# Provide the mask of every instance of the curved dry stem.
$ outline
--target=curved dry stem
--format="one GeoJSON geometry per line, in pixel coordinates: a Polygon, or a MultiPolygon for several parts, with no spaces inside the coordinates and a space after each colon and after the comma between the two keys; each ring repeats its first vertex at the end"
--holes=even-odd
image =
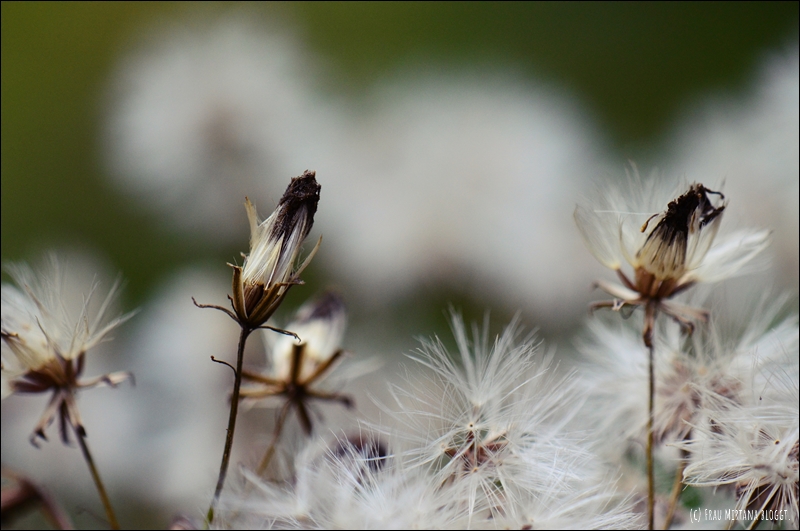
{"type": "Polygon", "coordinates": [[[101,479],[85,439],[86,436],[85,431],[73,426],[74,430],[85,460],[86,461],[102,502],[111,528],[119,531],[120,527],[109,499],[103,483],[101,479]]]}
{"type": "Polygon", "coordinates": [[[216,359],[213,355],[209,357],[213,362],[221,364],[229,367],[234,373],[234,377],[236,374],[236,370],[234,366],[227,362],[223,360],[216,359]]]}
{"type": "Polygon", "coordinates": [[[225,313],[235,321],[239,322],[239,320],[235,314],[230,310],[219,305],[203,304],[198,303],[194,297],[191,298],[195,306],[202,309],[210,308],[211,309],[215,309],[221,311],[225,313]]]}
{"type": "Polygon", "coordinates": [[[683,483],[683,472],[687,463],[687,459],[684,457],[680,459],[674,482],[666,515],[663,528],[668,531],[672,524],[677,506],[682,491],[683,483]]]}
{"type": "Polygon", "coordinates": [[[261,477],[269,465],[275,453],[277,447],[277,443],[281,435],[291,404],[290,402],[286,402],[279,412],[278,419],[275,426],[272,439],[270,444],[260,462],[256,471],[257,476],[261,477]]]}
{"type": "Polygon", "coordinates": [[[302,341],[300,337],[296,333],[286,330],[266,325],[262,325],[257,328],[262,329],[270,330],[275,332],[293,337],[298,341],[302,341]]]}

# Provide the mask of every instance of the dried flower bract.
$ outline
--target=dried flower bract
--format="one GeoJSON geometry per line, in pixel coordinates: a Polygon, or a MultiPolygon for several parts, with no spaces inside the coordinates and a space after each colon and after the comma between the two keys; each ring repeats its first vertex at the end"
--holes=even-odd
{"type": "Polygon", "coordinates": [[[237,321],[251,328],[256,328],[264,324],[279,306],[291,286],[300,283],[299,275],[308,264],[318,248],[319,242],[299,268],[294,268],[302,244],[312,227],[319,199],[320,186],[315,180],[315,171],[305,171],[302,176],[293,178],[274,212],[266,220],[259,222],[255,207],[248,199],[245,204],[251,228],[250,254],[246,256],[243,266],[230,265],[234,269],[232,302],[237,321]]]}

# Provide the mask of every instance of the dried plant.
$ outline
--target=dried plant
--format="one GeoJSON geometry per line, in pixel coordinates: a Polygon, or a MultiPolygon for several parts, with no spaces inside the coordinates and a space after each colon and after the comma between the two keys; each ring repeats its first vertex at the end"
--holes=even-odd
{"type": "Polygon", "coordinates": [[[30,439],[32,444],[37,445],[37,439],[47,440],[45,429],[57,419],[60,435],[65,446],[70,444],[70,430],[74,432],[95,483],[111,527],[118,530],[118,522],[86,441],[87,433],[82,421],[76,398],[79,390],[105,385],[113,387],[132,377],[130,373],[118,372],[81,380],[87,352],[103,341],[112,330],[130,318],[132,314],[109,319],[108,313],[120,283],[115,283],[98,308],[91,308],[92,299],[99,287],[95,281],[82,295],[82,304],[68,304],[68,290],[74,290],[73,279],[68,276],[66,266],[54,255],[50,255],[42,268],[36,271],[25,264],[10,265],[8,269],[17,285],[2,284],[2,360],[3,398],[12,393],[51,393],[51,398],[30,439]]]}

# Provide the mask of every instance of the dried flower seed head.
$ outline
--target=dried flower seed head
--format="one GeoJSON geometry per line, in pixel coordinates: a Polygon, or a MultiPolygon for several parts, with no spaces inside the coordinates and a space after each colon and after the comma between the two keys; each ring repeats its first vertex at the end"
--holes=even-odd
{"type": "MultiPolygon", "coordinates": [[[[680,280],[688,269],[694,269],[706,253],[718,227],[725,205],[714,207],[708,194],[715,194],[724,199],[722,193],[709,190],[700,184],[693,184],[686,193],[669,203],[667,210],[658,216],[658,220],[636,256],[638,266],[636,271],[637,283],[641,283],[639,277],[648,274],[658,281],[680,280]],[[706,244],[701,246],[701,239],[706,244]]],[[[653,218],[649,218],[640,231],[645,232],[653,218]]]]}
{"type": "Polygon", "coordinates": [[[92,387],[103,384],[115,386],[130,377],[130,373],[113,373],[86,380],[79,380],[84,368],[84,357],[87,351],[103,340],[111,330],[129,318],[131,314],[108,320],[106,315],[119,285],[114,285],[97,311],[90,311],[90,303],[98,284],[92,284],[80,307],[73,307],[67,303],[67,291],[75,289],[64,268],[52,255],[45,267],[38,272],[23,264],[9,266],[9,272],[18,286],[3,284],[2,289],[2,364],[3,398],[12,393],[42,393],[52,391],[53,395],[31,438],[33,444],[37,438],[47,439],[44,431],[58,416],[62,441],[69,443],[69,425],[80,433],[85,433],[75,399],[76,389],[92,387]]]}
{"type": "Polygon", "coordinates": [[[299,283],[299,275],[308,264],[318,248],[319,242],[302,265],[295,269],[295,264],[302,244],[312,227],[319,199],[320,186],[315,179],[315,171],[305,171],[303,175],[292,179],[276,209],[266,220],[259,222],[255,206],[247,199],[245,204],[251,228],[250,254],[245,257],[243,267],[234,266],[233,291],[233,306],[238,322],[251,328],[256,328],[264,324],[279,306],[291,285],[299,283]]]}
{"type": "Polygon", "coordinates": [[[352,399],[344,395],[320,390],[318,385],[331,371],[341,359],[344,353],[340,346],[344,333],[346,318],[345,307],[340,297],[331,291],[303,305],[298,311],[294,320],[289,324],[288,329],[296,333],[299,340],[292,336],[283,335],[275,339],[275,334],[265,334],[265,341],[271,345],[272,365],[266,373],[243,371],[243,378],[256,384],[241,390],[242,399],[257,399],[281,397],[284,401],[281,417],[287,413],[289,408],[295,408],[305,433],[310,434],[312,430],[312,423],[308,408],[311,400],[337,401],[350,408],[352,399]]]}
{"type": "MultiPolygon", "coordinates": [[[[780,519],[788,521],[787,528],[796,528],[800,517],[798,498],[800,481],[798,459],[800,451],[798,420],[798,393],[797,380],[790,377],[789,371],[773,375],[769,380],[774,388],[776,383],[785,387],[779,399],[758,398],[749,405],[741,405],[722,396],[711,394],[704,396],[710,421],[694,426],[694,438],[679,445],[690,453],[690,463],[684,472],[684,482],[689,485],[719,487],[727,484],[734,487],[737,500],[735,518],[755,523],[763,519],[770,520],[780,519]]],[[[787,355],[787,369],[792,368],[793,375],[797,374],[797,353],[795,349],[792,359],[787,355]]]]}
{"type": "MultiPolygon", "coordinates": [[[[773,303],[776,296],[772,295],[759,304],[750,304],[746,320],[723,324],[727,312],[717,312],[708,325],[688,338],[682,335],[677,323],[665,322],[654,334],[654,366],[659,376],[655,383],[655,394],[653,427],[655,445],[670,445],[691,436],[692,428],[708,420],[709,407],[703,398],[711,395],[723,398],[733,404],[748,404],[754,395],[767,399],[771,386],[771,371],[779,372],[787,369],[784,350],[797,351],[798,334],[796,313],[781,318],[785,306],[773,303]]],[[[610,435],[603,440],[604,452],[613,459],[622,459],[624,453],[639,446],[645,438],[648,412],[645,390],[640,383],[648,378],[647,359],[641,355],[640,330],[632,321],[603,317],[589,321],[587,330],[578,343],[578,349],[587,359],[582,386],[590,392],[589,406],[581,410],[581,422],[587,425],[596,425],[598,432],[610,435]],[[621,439],[631,441],[632,445],[620,444],[621,439]]]]}
{"type": "MultiPolygon", "coordinates": [[[[689,186],[685,192],[669,202],[663,212],[652,215],[641,224],[634,225],[628,218],[631,212],[640,212],[658,191],[653,189],[639,190],[641,197],[632,202],[613,189],[602,195],[602,209],[590,210],[579,206],[575,212],[575,220],[589,249],[599,261],[617,273],[623,285],[598,280],[597,286],[613,296],[614,300],[595,303],[592,308],[608,307],[618,311],[627,306],[636,307],[641,306],[645,309],[644,342],[651,347],[654,322],[659,312],[669,315],[690,333],[696,322],[707,320],[707,312],[669,300],[699,282],[714,282],[732,276],[768,245],[769,231],[741,231],[731,234],[723,241],[717,241],[716,237],[726,205],[723,194],[696,183],[689,186]],[[625,261],[633,268],[632,278],[621,270],[625,261]]],[[[630,184],[634,194],[642,185],[634,168],[634,178],[630,184]]]]}

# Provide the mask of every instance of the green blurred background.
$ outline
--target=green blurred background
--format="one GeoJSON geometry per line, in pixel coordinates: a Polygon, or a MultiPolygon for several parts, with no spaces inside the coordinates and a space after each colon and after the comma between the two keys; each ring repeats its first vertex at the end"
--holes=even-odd
{"type": "Polygon", "coordinates": [[[98,151],[102,101],[110,73],[121,55],[140,39],[142,31],[189,15],[210,17],[243,7],[293,28],[312,52],[324,60],[329,70],[324,89],[355,100],[377,80],[410,65],[437,65],[467,69],[476,64],[497,66],[562,87],[582,101],[609,138],[604,139],[624,157],[646,158],[675,118],[677,111],[706,93],[744,91],[755,66],[765,53],[798,39],[798,3],[469,3],[380,3],[301,3],[264,5],[156,3],[2,3],[2,260],[36,259],[43,249],[64,243],[101,250],[128,281],[125,306],[139,305],[160,277],[186,261],[226,261],[246,247],[246,235],[226,249],[212,248],[202,241],[175,235],[106,183],[98,151]]]}

